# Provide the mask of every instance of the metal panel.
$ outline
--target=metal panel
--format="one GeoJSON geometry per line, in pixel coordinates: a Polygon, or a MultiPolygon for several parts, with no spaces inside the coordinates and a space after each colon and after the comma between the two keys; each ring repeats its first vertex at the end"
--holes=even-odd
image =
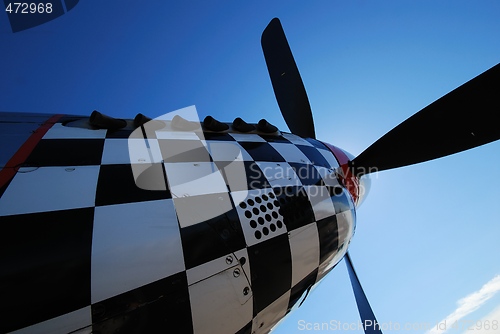
{"type": "Polygon", "coordinates": [[[172,200],[155,201],[98,207],[95,210],[92,251],[92,302],[94,303],[185,270],[179,229],[173,205],[172,200]]]}

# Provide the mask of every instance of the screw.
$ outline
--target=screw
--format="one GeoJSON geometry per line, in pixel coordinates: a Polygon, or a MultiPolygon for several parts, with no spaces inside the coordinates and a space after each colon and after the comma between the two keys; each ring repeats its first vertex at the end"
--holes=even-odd
{"type": "Polygon", "coordinates": [[[240,276],[240,271],[237,267],[233,272],[233,276],[236,278],[240,276]]]}
{"type": "Polygon", "coordinates": [[[227,256],[226,258],[226,262],[229,266],[233,261],[233,260],[232,256],[227,256]]]}
{"type": "Polygon", "coordinates": [[[243,290],[243,293],[245,296],[248,295],[249,291],[249,287],[245,287],[243,290]]]}

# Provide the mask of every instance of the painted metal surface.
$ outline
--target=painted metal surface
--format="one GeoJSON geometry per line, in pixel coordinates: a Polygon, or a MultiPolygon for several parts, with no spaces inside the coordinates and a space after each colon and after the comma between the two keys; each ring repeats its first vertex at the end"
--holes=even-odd
{"type": "MultiPolygon", "coordinates": [[[[128,139],[135,127],[114,131],[54,123],[44,134],[0,193],[0,221],[9,233],[3,233],[0,242],[5,250],[0,256],[2,268],[0,289],[4,300],[0,308],[7,321],[0,325],[0,332],[31,330],[51,332],[87,331],[114,332],[165,330],[190,333],[268,333],[345,255],[355,227],[355,201],[338,176],[340,166],[335,155],[323,143],[280,132],[273,134],[200,131],[204,138],[164,133],[146,139],[147,148],[170,158],[155,162],[164,184],[155,191],[140,189],[131,167],[128,139]],[[182,141],[197,154],[170,154],[171,140],[182,141]],[[232,163],[245,172],[243,182],[231,182],[227,166],[232,163]]],[[[8,136],[2,136],[3,145],[10,140],[8,136]]],[[[141,139],[135,138],[137,146],[141,139]]]]}

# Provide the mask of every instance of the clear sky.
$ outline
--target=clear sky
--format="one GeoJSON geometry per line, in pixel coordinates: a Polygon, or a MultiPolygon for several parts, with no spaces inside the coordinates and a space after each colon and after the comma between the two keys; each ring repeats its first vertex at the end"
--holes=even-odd
{"type": "MultiPolygon", "coordinates": [[[[38,27],[12,34],[5,14],[0,14],[0,110],[80,114],[89,115],[95,109],[116,117],[133,118],[138,111],[152,117],[195,104],[201,117],[211,115],[220,120],[231,121],[236,117],[255,122],[264,117],[282,129],[287,130],[275,100],[260,46],[260,33],[274,16],[281,19],[308,93],[315,120],[318,139],[334,144],[356,155],[393,127],[439,97],[500,62],[500,1],[383,1],[375,0],[317,1],[114,1],[82,0],[74,9],[59,18],[38,27]]],[[[453,314],[461,329],[451,329],[445,333],[500,333],[500,329],[485,331],[466,331],[463,327],[488,316],[500,320],[500,285],[495,277],[500,274],[500,172],[500,141],[449,157],[374,175],[371,193],[358,212],[357,229],[350,250],[356,269],[380,323],[436,323],[453,314]],[[457,301],[476,292],[461,304],[457,301]]],[[[300,330],[299,322],[356,322],[359,318],[343,261],[275,333],[334,332],[362,333],[358,330],[316,331],[300,330]]],[[[458,111],[456,117],[474,117],[474,110],[458,111]]],[[[426,333],[424,329],[409,333],[426,333]]]]}

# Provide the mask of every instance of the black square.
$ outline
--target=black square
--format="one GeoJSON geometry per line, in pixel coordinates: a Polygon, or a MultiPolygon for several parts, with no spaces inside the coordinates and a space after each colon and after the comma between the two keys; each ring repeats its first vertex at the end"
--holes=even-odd
{"type": "Polygon", "coordinates": [[[181,236],[186,269],[192,268],[220,257],[244,248],[245,242],[239,219],[234,207],[231,211],[214,218],[187,227],[181,228],[181,236]]]}
{"type": "Polygon", "coordinates": [[[288,143],[290,143],[290,141],[280,135],[268,135],[260,134],[260,136],[268,142],[288,143]]]}
{"type": "Polygon", "coordinates": [[[288,306],[288,311],[295,305],[304,294],[307,290],[307,293],[302,301],[299,302],[303,303],[309,292],[308,290],[316,283],[318,268],[314,270],[299,282],[291,289],[290,298],[288,306]]]}
{"type": "Polygon", "coordinates": [[[291,288],[292,267],[290,247],[288,239],[288,234],[282,234],[275,237],[247,248],[250,264],[251,280],[251,284],[253,291],[253,315],[256,315],[291,288]]]}
{"type": "Polygon", "coordinates": [[[238,334],[251,334],[252,332],[252,321],[251,321],[248,323],[242,328],[237,332],[235,333],[238,334]]]}
{"type": "MultiPolygon", "coordinates": [[[[203,138],[199,138],[201,139],[217,141],[235,141],[235,139],[227,133],[220,133],[208,132],[204,132],[203,134],[203,138]]],[[[199,137],[201,136],[199,135],[198,135],[199,137]]]]}
{"type": "Polygon", "coordinates": [[[286,161],[269,143],[265,142],[238,142],[250,155],[254,161],[282,162],[286,161]]]}
{"type": "Polygon", "coordinates": [[[107,130],[106,134],[106,138],[111,138],[122,139],[129,138],[133,131],[134,133],[135,129],[129,128],[124,128],[126,129],[111,130],[107,130]]]}
{"type": "Polygon", "coordinates": [[[328,186],[327,188],[330,193],[333,203],[335,211],[335,213],[339,213],[350,210],[349,200],[347,196],[351,196],[345,191],[343,191],[343,188],[339,186],[335,187],[332,187],[328,186]]]}
{"type": "Polygon", "coordinates": [[[91,301],[90,283],[92,235],[94,208],[77,209],[18,215],[2,217],[2,233],[0,233],[0,257],[1,269],[0,292],[2,299],[0,310],[3,319],[0,323],[0,333],[8,332],[68,313],[90,305],[91,301]]]}
{"type": "Polygon", "coordinates": [[[327,168],[331,168],[331,167],[328,162],[322,154],[315,147],[300,145],[296,145],[304,154],[310,160],[312,164],[325,167],[327,168]]]}
{"type": "Polygon", "coordinates": [[[40,141],[33,151],[26,160],[24,164],[26,166],[73,166],[96,165],[100,165],[104,146],[104,139],[45,139],[40,141]]]}
{"type": "Polygon", "coordinates": [[[305,164],[299,163],[289,162],[289,164],[295,172],[301,181],[302,185],[306,186],[307,185],[318,185],[318,186],[322,184],[322,180],[321,176],[317,170],[313,165],[309,164],[305,164]]]}
{"type": "Polygon", "coordinates": [[[288,231],[307,225],[315,221],[314,212],[306,192],[302,187],[290,186],[289,187],[273,188],[275,194],[279,203],[279,212],[283,217],[284,221],[288,231]]]}
{"type": "Polygon", "coordinates": [[[132,290],[92,305],[93,332],[106,333],[110,332],[119,333],[193,333],[192,319],[186,273],[184,271],[179,273],[132,290]]]}
{"type": "MultiPolygon", "coordinates": [[[[165,190],[159,191],[141,189],[136,184],[133,176],[131,164],[119,164],[117,165],[102,165],[100,168],[95,201],[96,205],[97,206],[128,203],[164,199],[171,198],[170,192],[165,184],[165,190]]],[[[160,180],[161,175],[157,175],[158,182],[165,182],[165,178],[160,180]]],[[[163,171],[161,168],[156,168],[156,172],[163,171]]],[[[162,165],[157,166],[162,167],[162,165]]]]}
{"type": "Polygon", "coordinates": [[[338,234],[338,226],[336,216],[332,214],[332,216],[324,218],[317,222],[317,226],[318,230],[320,247],[320,264],[324,262],[327,258],[338,250],[339,243],[338,234]]]}
{"type": "Polygon", "coordinates": [[[305,140],[309,142],[311,144],[317,148],[322,149],[328,149],[325,144],[315,139],[311,138],[305,138],[305,140]]]}

